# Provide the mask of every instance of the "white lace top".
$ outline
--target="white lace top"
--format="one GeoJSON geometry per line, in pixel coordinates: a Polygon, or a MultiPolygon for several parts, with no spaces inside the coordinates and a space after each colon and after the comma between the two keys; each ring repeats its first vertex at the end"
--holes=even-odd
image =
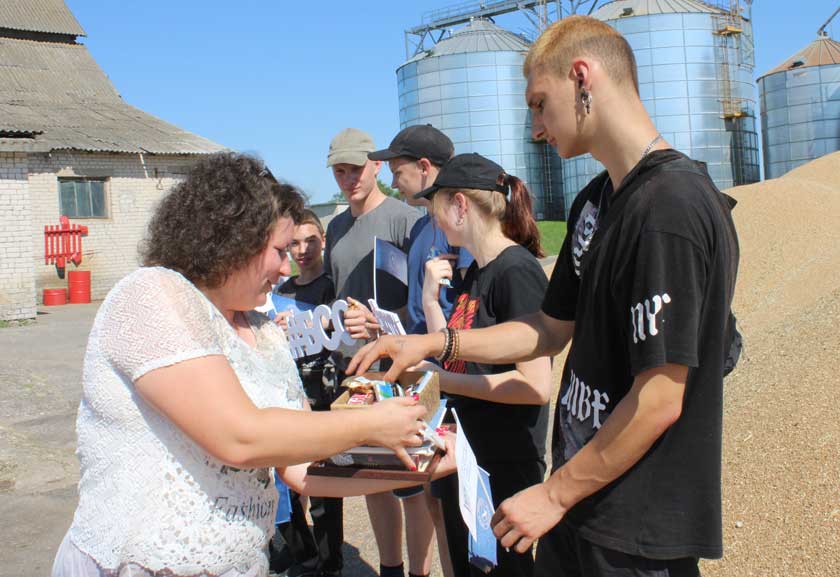
{"type": "Polygon", "coordinates": [[[225,572],[267,574],[268,563],[264,549],[273,531],[277,496],[271,468],[239,470],[218,462],[136,394],[133,382],[149,370],[208,355],[225,355],[255,406],[301,408],[304,393],[283,332],[266,318],[251,313],[248,317],[256,336],[256,349],[243,342],[202,292],[178,273],[164,268],[141,268],[120,281],[111,291],[97,314],[89,339],[83,373],[83,395],[77,419],[78,451],[81,469],[79,504],[68,536],[73,544],[95,561],[104,574],[119,574],[128,568],[174,576],[219,575],[225,572]]]}

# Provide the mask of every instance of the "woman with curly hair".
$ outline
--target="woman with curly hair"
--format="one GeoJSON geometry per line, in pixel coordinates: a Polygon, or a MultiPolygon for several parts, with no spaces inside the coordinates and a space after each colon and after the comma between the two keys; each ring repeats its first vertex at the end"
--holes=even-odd
{"type": "Polygon", "coordinates": [[[260,161],[245,155],[225,153],[204,159],[162,201],[152,219],[143,252],[143,266],[117,283],[100,307],[89,338],[83,375],[83,395],[77,419],[78,451],[81,467],[78,509],[54,563],[52,577],[131,576],[192,576],[256,577],[268,574],[267,544],[273,530],[277,502],[273,466],[284,482],[300,493],[339,497],[389,490],[409,483],[306,476],[307,463],[364,443],[390,447],[408,462],[405,447],[420,444],[418,419],[424,412],[412,399],[392,399],[362,411],[310,413],[284,334],[272,321],[252,311],[289,265],[286,250],[303,205],[299,191],[274,179],[260,161]]]}

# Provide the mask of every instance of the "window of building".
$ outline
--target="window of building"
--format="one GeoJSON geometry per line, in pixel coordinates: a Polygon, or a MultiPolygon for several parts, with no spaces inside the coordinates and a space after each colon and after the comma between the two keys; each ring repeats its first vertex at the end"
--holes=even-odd
{"type": "Polygon", "coordinates": [[[105,179],[68,179],[60,178],[59,183],[59,198],[61,215],[67,216],[71,218],[108,218],[108,213],[106,201],[105,179]]]}

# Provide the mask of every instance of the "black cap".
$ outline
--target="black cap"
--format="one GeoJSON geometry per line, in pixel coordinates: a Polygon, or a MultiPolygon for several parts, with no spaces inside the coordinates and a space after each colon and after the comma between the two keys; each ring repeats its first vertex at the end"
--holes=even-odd
{"type": "Polygon", "coordinates": [[[424,125],[416,125],[408,127],[399,132],[392,141],[387,149],[372,152],[368,154],[368,158],[375,161],[390,160],[399,157],[407,157],[415,159],[426,158],[434,165],[440,166],[446,163],[454,155],[454,147],[450,139],[442,132],[429,124],[424,125]]]}
{"type": "Polygon", "coordinates": [[[500,192],[507,198],[509,194],[509,187],[501,182],[506,173],[501,166],[477,153],[467,153],[455,156],[442,167],[433,185],[426,189],[414,195],[414,199],[429,198],[441,188],[474,189],[500,192]]]}

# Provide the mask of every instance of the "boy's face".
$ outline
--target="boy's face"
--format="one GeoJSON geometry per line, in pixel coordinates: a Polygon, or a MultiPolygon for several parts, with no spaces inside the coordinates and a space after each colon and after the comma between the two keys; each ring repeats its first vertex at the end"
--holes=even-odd
{"type": "Polygon", "coordinates": [[[531,112],[532,136],[535,140],[546,140],[556,151],[560,157],[569,158],[582,154],[586,150],[578,150],[580,137],[576,101],[577,90],[574,82],[570,79],[563,78],[542,69],[536,69],[529,74],[527,81],[526,101],[531,112]]]}
{"type": "Polygon", "coordinates": [[[423,204],[422,200],[415,200],[413,195],[423,190],[424,175],[419,162],[413,159],[405,157],[398,157],[388,161],[389,168],[393,176],[391,187],[399,190],[404,199],[409,205],[416,206],[423,204]]]}
{"type": "Polygon", "coordinates": [[[377,186],[376,178],[381,165],[381,161],[372,161],[368,160],[364,165],[357,165],[345,163],[336,164],[332,166],[333,175],[341,191],[349,203],[357,202],[363,203],[374,190],[377,186]]]}
{"type": "Polygon", "coordinates": [[[293,259],[301,270],[309,270],[322,265],[322,251],[324,240],[316,225],[306,223],[296,226],[289,247],[290,253],[293,259]]]}

